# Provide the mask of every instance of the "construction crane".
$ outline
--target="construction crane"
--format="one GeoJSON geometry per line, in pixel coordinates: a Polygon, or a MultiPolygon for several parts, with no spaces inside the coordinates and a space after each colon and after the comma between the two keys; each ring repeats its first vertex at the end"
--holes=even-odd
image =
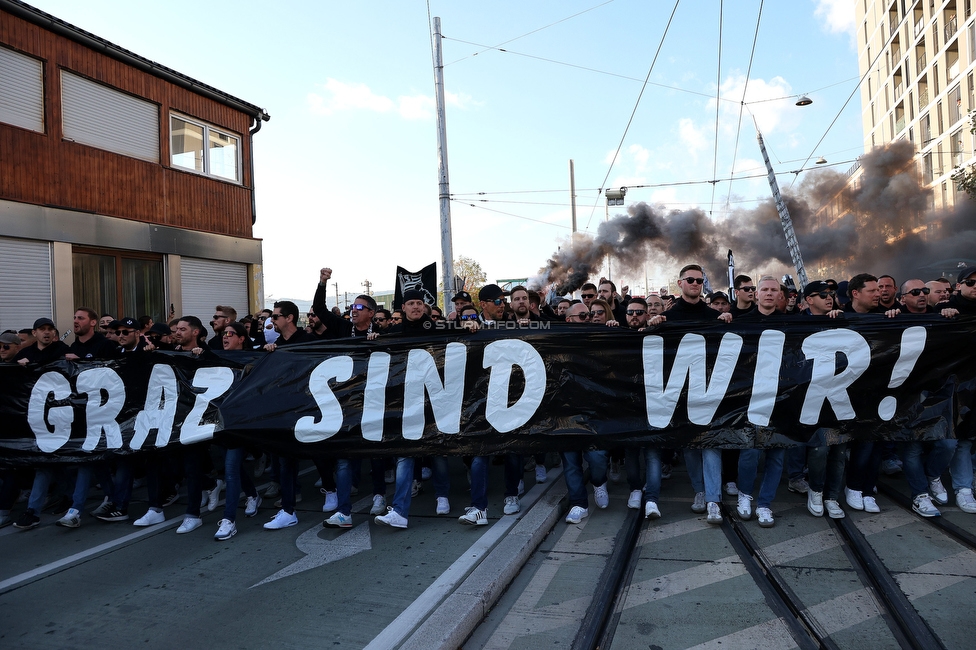
{"type": "Polygon", "coordinates": [[[771,165],[761,133],[756,122],[757,139],[768,174],[768,180],[786,238],[787,247],[797,274],[797,280],[799,284],[799,290],[802,291],[808,281],[790,214],[782,197],[775,174],[771,165]]]}

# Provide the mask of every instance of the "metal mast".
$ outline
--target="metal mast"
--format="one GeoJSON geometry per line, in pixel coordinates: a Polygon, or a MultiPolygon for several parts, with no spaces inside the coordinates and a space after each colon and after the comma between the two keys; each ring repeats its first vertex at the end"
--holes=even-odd
{"type": "Polygon", "coordinates": [[[434,17],[434,67],[436,110],[440,216],[442,262],[442,274],[443,306],[448,306],[454,290],[452,235],[446,133],[446,117],[443,72],[441,23],[439,17],[434,17]]]}
{"type": "Polygon", "coordinates": [[[792,222],[789,212],[781,194],[776,177],[770,162],[758,124],[756,124],[757,138],[767,171],[769,183],[786,237],[787,245],[792,261],[797,273],[797,279],[799,283],[799,290],[802,291],[808,281],[792,222]]]}

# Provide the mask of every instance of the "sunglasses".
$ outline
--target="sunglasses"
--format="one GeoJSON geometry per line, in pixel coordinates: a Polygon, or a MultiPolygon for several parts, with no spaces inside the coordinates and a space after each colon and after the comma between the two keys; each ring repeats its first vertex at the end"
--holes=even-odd
{"type": "Polygon", "coordinates": [[[403,318],[399,317],[393,317],[391,320],[394,322],[401,322],[403,318]]]}
{"type": "Polygon", "coordinates": [[[587,312],[583,312],[581,313],[572,315],[572,317],[575,317],[580,319],[581,320],[585,320],[589,319],[591,313],[587,312]]]}
{"type": "Polygon", "coordinates": [[[373,322],[384,322],[388,320],[386,317],[375,317],[373,320],[373,322]]]}
{"type": "Polygon", "coordinates": [[[230,331],[232,332],[225,332],[222,336],[225,338],[236,337],[240,336],[234,332],[230,331]]]}
{"type": "Polygon", "coordinates": [[[467,314],[469,315],[464,315],[460,316],[460,319],[465,321],[472,320],[476,320],[480,317],[476,314],[467,314]]]}
{"type": "Polygon", "coordinates": [[[929,295],[931,290],[927,287],[922,288],[918,288],[910,290],[906,293],[910,294],[913,296],[917,297],[920,295],[929,295]]]}
{"type": "Polygon", "coordinates": [[[964,280],[961,284],[967,285],[965,286],[969,287],[973,287],[976,283],[976,279],[971,278],[964,280]]]}
{"type": "Polygon", "coordinates": [[[272,314],[269,318],[273,320],[278,320],[276,319],[280,318],[285,316],[282,314],[272,314]]]}
{"type": "Polygon", "coordinates": [[[0,346],[4,350],[10,350],[10,349],[15,346],[11,344],[2,344],[2,346],[0,346]]]}
{"type": "Polygon", "coordinates": [[[639,315],[644,315],[647,311],[643,309],[628,309],[630,310],[626,310],[626,315],[630,316],[639,315]]]}
{"type": "Polygon", "coordinates": [[[505,303],[505,302],[504,298],[497,298],[490,301],[494,304],[494,305],[499,306],[505,303]]]}
{"type": "Polygon", "coordinates": [[[749,292],[753,292],[756,290],[756,286],[746,286],[738,288],[738,291],[749,292]]]}
{"type": "Polygon", "coordinates": [[[831,291],[820,291],[810,295],[812,296],[816,296],[822,299],[825,299],[829,297],[832,298],[835,296],[835,292],[831,291]]]}
{"type": "Polygon", "coordinates": [[[596,297],[596,294],[590,293],[588,294],[581,294],[582,299],[591,299],[596,297]]]}
{"type": "Polygon", "coordinates": [[[698,284],[700,285],[704,283],[704,278],[687,277],[682,279],[682,281],[693,284],[698,284]]]}
{"type": "Polygon", "coordinates": [[[589,312],[593,316],[600,316],[605,315],[606,311],[607,310],[601,309],[594,309],[589,312]]]}
{"type": "Polygon", "coordinates": [[[120,329],[116,331],[119,336],[128,336],[131,332],[132,334],[133,330],[120,329]]]}
{"type": "Polygon", "coordinates": [[[218,314],[214,314],[212,317],[213,320],[225,319],[228,318],[226,315],[218,314]]]}
{"type": "Polygon", "coordinates": [[[366,305],[361,304],[357,303],[353,303],[355,304],[350,305],[350,309],[356,311],[371,310],[371,308],[366,305]]]}

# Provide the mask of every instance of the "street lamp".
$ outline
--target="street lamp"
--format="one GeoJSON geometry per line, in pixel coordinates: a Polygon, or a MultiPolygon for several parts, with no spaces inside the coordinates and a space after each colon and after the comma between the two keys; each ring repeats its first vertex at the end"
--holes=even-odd
{"type": "MultiPolygon", "coordinates": [[[[605,220],[609,222],[609,206],[624,206],[624,199],[627,191],[627,187],[621,187],[618,189],[605,189],[606,205],[605,220]]],[[[607,260],[607,272],[608,279],[612,279],[611,266],[611,261],[608,253],[607,260]]]]}
{"type": "Polygon", "coordinates": [[[813,100],[808,97],[804,95],[799,97],[799,98],[796,102],[796,106],[807,106],[812,104],[813,100]]]}

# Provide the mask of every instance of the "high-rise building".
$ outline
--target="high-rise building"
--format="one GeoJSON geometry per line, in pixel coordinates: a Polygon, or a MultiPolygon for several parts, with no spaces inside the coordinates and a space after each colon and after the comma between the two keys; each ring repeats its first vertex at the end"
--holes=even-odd
{"type": "Polygon", "coordinates": [[[976,25],[972,13],[973,0],[854,0],[856,15],[859,69],[863,78],[860,90],[865,151],[905,138],[913,143],[917,169],[923,183],[931,189],[929,208],[940,209],[955,205],[958,192],[951,177],[955,168],[973,164],[976,145],[970,132],[969,113],[976,108],[974,97],[974,74],[976,70],[976,25]]]}

